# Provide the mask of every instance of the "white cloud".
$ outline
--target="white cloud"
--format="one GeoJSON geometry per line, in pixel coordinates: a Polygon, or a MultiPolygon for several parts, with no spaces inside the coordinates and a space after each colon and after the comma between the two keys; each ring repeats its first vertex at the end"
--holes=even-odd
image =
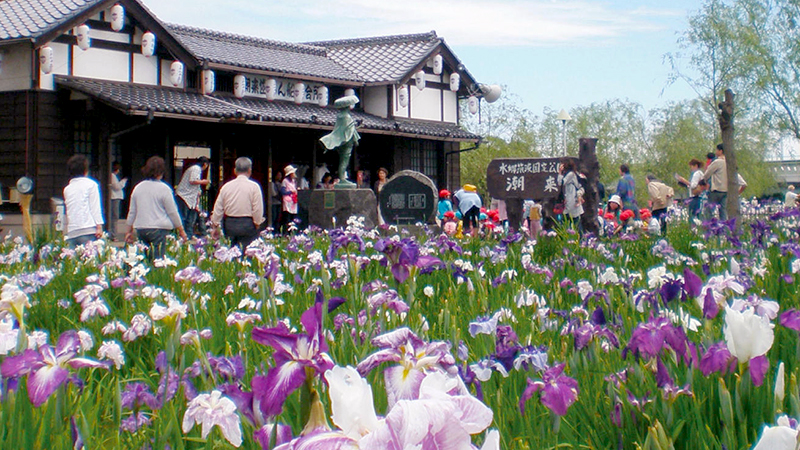
{"type": "Polygon", "coordinates": [[[373,0],[302,0],[294,4],[289,2],[229,0],[223,4],[216,0],[177,0],[163,1],[145,0],[150,8],[163,20],[285,41],[303,41],[424,32],[434,30],[451,44],[489,47],[591,44],[596,45],[632,38],[636,34],[663,30],[661,19],[686,14],[677,10],[613,6],[607,2],[583,0],[410,0],[397,1],[373,0]]]}

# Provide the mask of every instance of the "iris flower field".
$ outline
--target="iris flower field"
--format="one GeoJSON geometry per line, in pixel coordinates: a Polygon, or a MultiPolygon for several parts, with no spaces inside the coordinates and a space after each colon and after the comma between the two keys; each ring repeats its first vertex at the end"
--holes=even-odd
{"type": "Polygon", "coordinates": [[[488,233],[478,238],[455,239],[424,226],[365,229],[358,218],[335,230],[309,229],[284,238],[266,233],[245,251],[214,241],[170,241],[167,258],[149,262],[143,247],[117,248],[102,240],[70,250],[60,240],[29,245],[11,236],[0,242],[0,448],[224,449],[484,449],[796,449],[800,411],[800,212],[754,205],[742,221],[690,223],[674,216],[666,239],[631,230],[615,237],[581,236],[562,228],[531,239],[523,233],[488,233]]]}

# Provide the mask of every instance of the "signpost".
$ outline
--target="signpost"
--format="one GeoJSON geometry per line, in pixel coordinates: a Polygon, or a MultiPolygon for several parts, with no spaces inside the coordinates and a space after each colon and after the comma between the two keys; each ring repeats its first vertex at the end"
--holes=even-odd
{"type": "Polygon", "coordinates": [[[558,179],[558,167],[560,162],[560,158],[500,158],[491,161],[487,168],[487,187],[491,198],[507,200],[512,199],[523,199],[541,200],[557,196],[559,190],[558,179]]]}

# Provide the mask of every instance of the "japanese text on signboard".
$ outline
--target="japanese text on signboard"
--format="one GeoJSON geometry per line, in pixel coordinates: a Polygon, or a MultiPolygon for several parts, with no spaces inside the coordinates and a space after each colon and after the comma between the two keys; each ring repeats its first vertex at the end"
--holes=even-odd
{"type": "MultiPolygon", "coordinates": [[[[245,78],[245,96],[268,98],[268,92],[271,88],[268,78],[248,75],[245,78]]],[[[274,89],[274,99],[279,100],[293,101],[294,99],[292,92],[295,85],[299,81],[278,78],[274,78],[275,82],[274,89]]],[[[304,102],[308,102],[317,103],[321,98],[320,88],[324,86],[321,84],[305,83],[304,96],[304,102]]]]}
{"type": "Polygon", "coordinates": [[[555,158],[500,158],[492,161],[487,168],[487,185],[491,197],[501,199],[511,198],[530,199],[542,199],[557,195],[559,189],[557,180],[558,176],[559,159],[555,158]]]}

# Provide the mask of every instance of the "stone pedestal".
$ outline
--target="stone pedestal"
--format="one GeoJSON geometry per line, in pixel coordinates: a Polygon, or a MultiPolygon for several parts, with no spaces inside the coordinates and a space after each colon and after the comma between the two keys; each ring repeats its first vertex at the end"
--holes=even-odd
{"type": "Polygon", "coordinates": [[[310,191],[306,190],[298,192],[298,216],[304,225],[314,225],[327,229],[334,228],[334,217],[336,227],[345,226],[349,217],[354,216],[363,216],[365,220],[365,227],[370,228],[377,226],[377,201],[374,192],[369,189],[353,189],[335,190],[318,190],[310,191]]]}

